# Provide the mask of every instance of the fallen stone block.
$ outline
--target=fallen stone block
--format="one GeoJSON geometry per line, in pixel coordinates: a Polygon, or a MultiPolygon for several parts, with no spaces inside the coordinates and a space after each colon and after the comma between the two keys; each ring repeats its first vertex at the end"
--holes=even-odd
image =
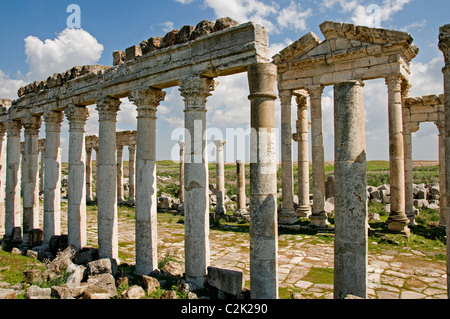
{"type": "Polygon", "coordinates": [[[208,267],[208,284],[224,292],[235,296],[241,292],[244,287],[244,277],[242,271],[237,271],[229,270],[213,267],[208,267]]]}
{"type": "Polygon", "coordinates": [[[51,288],[41,288],[35,285],[32,285],[26,292],[26,298],[29,299],[51,299],[51,288]]]}

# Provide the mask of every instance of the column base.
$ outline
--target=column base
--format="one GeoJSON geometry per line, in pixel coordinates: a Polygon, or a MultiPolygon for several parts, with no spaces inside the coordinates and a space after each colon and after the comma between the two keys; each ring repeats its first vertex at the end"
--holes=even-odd
{"type": "Polygon", "coordinates": [[[393,220],[388,219],[387,222],[389,231],[395,233],[403,234],[407,236],[411,235],[410,234],[410,229],[408,228],[409,220],[410,219],[402,220],[393,220]]]}
{"type": "Polygon", "coordinates": [[[318,215],[312,214],[314,215],[309,216],[310,222],[310,226],[314,226],[318,228],[330,228],[330,224],[327,219],[326,213],[324,211],[323,214],[316,214],[318,215]]]}
{"type": "Polygon", "coordinates": [[[311,214],[311,208],[308,204],[307,206],[302,206],[298,207],[296,211],[297,217],[309,217],[311,214]]]}
{"type": "Polygon", "coordinates": [[[278,223],[280,224],[287,225],[291,225],[297,222],[297,213],[293,210],[281,210],[278,214],[278,223]]]}

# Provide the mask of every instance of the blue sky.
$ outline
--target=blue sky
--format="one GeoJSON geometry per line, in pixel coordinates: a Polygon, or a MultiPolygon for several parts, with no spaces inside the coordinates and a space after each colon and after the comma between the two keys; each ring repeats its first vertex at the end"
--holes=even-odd
{"type": "MultiPolygon", "coordinates": [[[[123,50],[153,36],[163,36],[172,29],[178,29],[187,24],[194,25],[204,19],[213,21],[218,18],[228,16],[242,23],[250,20],[264,26],[269,30],[271,50],[274,54],[311,30],[323,40],[319,27],[320,23],[327,20],[367,25],[373,23],[367,10],[374,3],[380,11],[379,27],[409,32],[414,37],[414,42],[421,50],[411,65],[412,96],[443,93],[441,68],[444,62],[437,45],[438,41],[439,26],[450,23],[448,15],[450,4],[449,0],[278,0],[175,0],[155,1],[133,0],[124,1],[84,0],[17,0],[0,2],[0,39],[2,46],[0,53],[0,98],[15,98],[18,87],[34,80],[42,80],[56,72],[62,72],[75,65],[94,64],[111,65],[113,50],[123,50]],[[77,4],[81,11],[81,29],[68,29],[67,20],[71,13],[66,10],[70,4],[77,4]]],[[[249,110],[241,105],[248,106],[248,89],[245,74],[217,79],[221,83],[208,102],[208,125],[211,139],[214,135],[227,139],[226,128],[248,127],[249,110]]],[[[367,154],[369,160],[388,159],[387,90],[383,80],[367,81],[365,89],[367,154]]],[[[167,90],[167,97],[158,110],[158,159],[170,159],[177,151],[177,129],[183,126],[183,102],[176,88],[167,90]]],[[[419,132],[413,135],[413,158],[417,160],[437,160],[437,128],[432,124],[422,124],[419,132]]],[[[326,160],[333,160],[333,97],[331,88],[327,88],[323,94],[325,150],[326,160]]],[[[118,115],[118,130],[136,129],[135,109],[132,104],[125,100],[118,115]]],[[[92,114],[87,126],[88,134],[97,134],[97,115],[92,105],[92,114]]],[[[67,125],[66,120],[62,127],[63,149],[63,160],[67,153],[67,125]]],[[[226,151],[226,160],[235,161],[236,152],[226,151]]],[[[280,127],[280,114],[277,106],[276,123],[280,127]]],[[[214,150],[211,142],[210,159],[214,161],[214,150]]],[[[295,127],[295,108],[293,108],[293,127],[295,127]]]]}

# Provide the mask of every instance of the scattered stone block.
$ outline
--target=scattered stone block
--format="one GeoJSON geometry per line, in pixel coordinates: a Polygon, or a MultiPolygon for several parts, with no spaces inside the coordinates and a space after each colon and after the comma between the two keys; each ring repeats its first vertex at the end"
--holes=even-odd
{"type": "Polygon", "coordinates": [[[51,299],[51,288],[41,288],[35,285],[32,285],[26,292],[26,298],[29,299],[51,299]]]}
{"type": "Polygon", "coordinates": [[[183,274],[183,272],[181,264],[171,261],[170,261],[165,264],[165,265],[161,270],[162,275],[165,276],[174,276],[172,277],[182,276],[183,274]]]}
{"type": "Polygon", "coordinates": [[[235,296],[243,290],[244,286],[244,277],[242,272],[238,271],[229,270],[213,267],[208,267],[208,284],[224,292],[235,296]]]}
{"type": "Polygon", "coordinates": [[[160,286],[160,284],[158,280],[156,278],[148,276],[143,275],[141,278],[142,285],[144,290],[147,294],[148,295],[152,293],[157,290],[160,286]]]}
{"type": "Polygon", "coordinates": [[[142,287],[135,285],[134,285],[123,291],[121,295],[121,299],[139,299],[143,297],[145,297],[145,292],[142,288],[142,287]]]}
{"type": "Polygon", "coordinates": [[[115,259],[109,258],[104,258],[102,259],[96,260],[88,263],[87,266],[87,272],[88,276],[95,276],[101,274],[110,274],[115,277],[117,270],[117,263],[115,259]]]}
{"type": "Polygon", "coordinates": [[[13,289],[0,289],[0,300],[9,299],[16,299],[16,291],[13,289]]]}
{"type": "Polygon", "coordinates": [[[170,291],[166,291],[161,295],[160,299],[177,299],[177,296],[175,291],[171,290],[170,291]]]}

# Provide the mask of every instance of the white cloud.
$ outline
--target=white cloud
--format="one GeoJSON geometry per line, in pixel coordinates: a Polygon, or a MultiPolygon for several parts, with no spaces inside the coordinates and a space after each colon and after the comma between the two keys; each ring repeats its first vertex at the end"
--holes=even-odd
{"type": "Polygon", "coordinates": [[[29,72],[27,76],[30,81],[45,79],[54,73],[63,72],[77,65],[84,65],[95,64],[100,58],[104,48],[91,34],[81,29],[71,29],[67,28],[60,33],[54,40],[48,39],[43,42],[38,37],[30,36],[25,39],[25,52],[27,56],[27,62],[30,67],[29,72]]]}
{"type": "Polygon", "coordinates": [[[291,1],[289,6],[281,10],[277,18],[278,25],[282,28],[290,28],[296,31],[305,31],[307,28],[306,19],[310,17],[312,13],[312,9],[308,8],[307,10],[303,10],[300,4],[297,4],[293,1],[291,1]]]}
{"type": "Polygon", "coordinates": [[[194,1],[196,0],[173,0],[176,2],[180,3],[184,5],[185,4],[189,4],[193,2],[194,1]]]}
{"type": "Polygon", "coordinates": [[[162,30],[165,32],[169,32],[173,30],[174,30],[174,23],[171,21],[166,21],[166,22],[159,24],[164,27],[163,28],[162,30]]]}
{"type": "Polygon", "coordinates": [[[271,32],[279,33],[279,32],[275,25],[269,20],[269,16],[278,12],[278,5],[274,2],[270,5],[258,0],[204,0],[204,4],[205,6],[213,9],[217,17],[229,17],[241,23],[251,21],[263,25],[271,32]]]}
{"type": "Polygon", "coordinates": [[[444,59],[442,53],[438,52],[436,57],[427,63],[416,62],[413,60],[410,67],[411,71],[410,79],[412,86],[410,92],[410,96],[414,97],[426,95],[439,94],[443,94],[443,79],[442,68],[445,64],[444,59]]]}
{"type": "Polygon", "coordinates": [[[0,98],[11,99],[16,99],[17,97],[17,92],[19,88],[27,84],[25,80],[17,78],[16,79],[12,79],[1,70],[0,71],[0,98]]]}

